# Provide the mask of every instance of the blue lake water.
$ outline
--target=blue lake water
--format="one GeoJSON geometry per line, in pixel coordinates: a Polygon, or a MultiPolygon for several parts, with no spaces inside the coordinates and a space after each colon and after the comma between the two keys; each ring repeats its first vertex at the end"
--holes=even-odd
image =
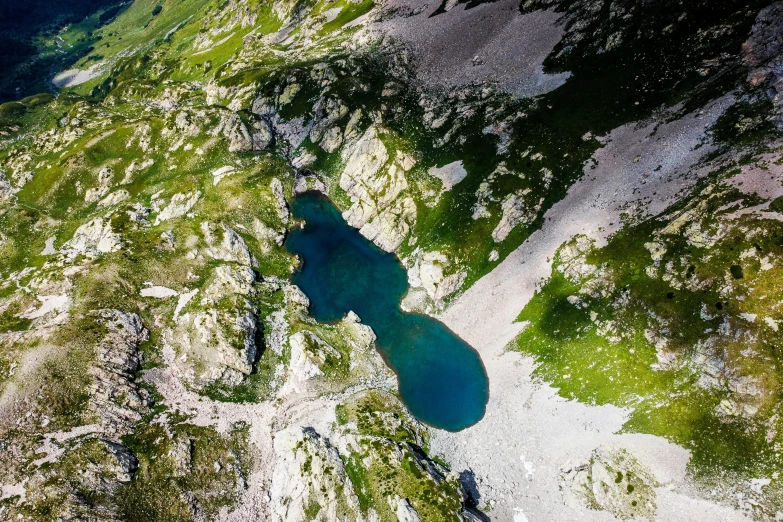
{"type": "Polygon", "coordinates": [[[478,353],[441,323],[425,315],[405,313],[398,306],[407,289],[407,274],[397,257],[381,250],[344,221],[339,211],[329,199],[318,193],[308,192],[294,199],[291,205],[292,216],[307,223],[303,228],[295,227],[286,240],[287,251],[299,256],[304,263],[291,279],[310,299],[310,315],[320,322],[337,322],[352,310],[376,333],[378,349],[386,362],[398,377],[400,396],[411,413],[420,420],[430,425],[452,431],[457,431],[474,424],[483,417],[488,399],[488,378],[478,353]]]}

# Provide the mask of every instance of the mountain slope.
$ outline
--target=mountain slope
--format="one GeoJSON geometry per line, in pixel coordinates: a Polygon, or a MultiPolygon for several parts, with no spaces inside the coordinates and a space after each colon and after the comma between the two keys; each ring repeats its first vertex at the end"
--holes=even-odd
{"type": "MultiPolygon", "coordinates": [[[[320,0],[136,0],[92,33],[93,49],[55,76],[58,96],[40,95],[0,105],[0,517],[73,520],[705,520],[773,520],[781,511],[779,302],[781,195],[779,77],[781,4],[761,1],[697,2],[452,2],[320,0]],[[411,285],[402,307],[439,317],[481,354],[491,386],[485,419],[455,434],[424,425],[408,414],[396,391],[396,379],[374,348],[375,334],[352,313],[336,324],[319,324],[308,315],[308,298],[288,280],[299,261],[284,249],[291,197],[313,188],[327,194],[367,239],[400,257],[411,285]]],[[[74,40],[84,27],[68,26],[60,36],[74,40]]]]}

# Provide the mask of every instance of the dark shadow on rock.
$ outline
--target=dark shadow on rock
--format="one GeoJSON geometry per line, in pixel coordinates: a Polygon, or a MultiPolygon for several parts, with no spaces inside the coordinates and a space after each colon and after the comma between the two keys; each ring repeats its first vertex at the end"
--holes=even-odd
{"type": "Polygon", "coordinates": [[[464,500],[464,504],[465,508],[476,522],[489,522],[491,519],[485,514],[479,511],[479,507],[481,496],[475,480],[475,474],[470,469],[460,472],[459,478],[466,496],[464,500]]]}

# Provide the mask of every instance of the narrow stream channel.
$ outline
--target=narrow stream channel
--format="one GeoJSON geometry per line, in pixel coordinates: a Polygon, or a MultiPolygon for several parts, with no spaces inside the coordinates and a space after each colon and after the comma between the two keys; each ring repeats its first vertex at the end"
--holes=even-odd
{"type": "Polygon", "coordinates": [[[320,322],[336,322],[353,310],[376,333],[379,352],[398,377],[400,396],[411,413],[420,420],[435,427],[451,431],[458,431],[474,424],[483,417],[488,399],[488,378],[478,353],[440,322],[428,316],[403,312],[398,305],[407,290],[406,271],[395,255],[384,252],[344,221],[339,211],[328,198],[316,192],[309,192],[296,197],[291,205],[293,217],[306,223],[303,228],[296,227],[285,242],[288,251],[299,256],[303,263],[291,279],[310,299],[310,315],[320,322]]]}

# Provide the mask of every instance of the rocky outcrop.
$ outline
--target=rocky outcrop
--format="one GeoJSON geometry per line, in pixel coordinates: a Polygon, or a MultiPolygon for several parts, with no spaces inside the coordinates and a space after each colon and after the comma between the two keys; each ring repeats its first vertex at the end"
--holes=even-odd
{"type": "Polygon", "coordinates": [[[506,239],[513,229],[518,226],[531,223],[536,217],[543,203],[543,197],[536,203],[532,203],[530,200],[532,192],[531,189],[524,189],[510,194],[505,197],[501,205],[503,214],[500,221],[492,233],[493,240],[496,242],[501,242],[506,239]]]}
{"type": "Polygon", "coordinates": [[[750,70],[747,79],[751,86],[765,88],[775,108],[773,121],[778,128],[783,128],[783,2],[778,1],[759,12],[749,38],[742,46],[742,57],[745,64],[750,70]]]}
{"type": "Polygon", "coordinates": [[[378,135],[378,130],[374,126],[369,128],[355,144],[348,148],[346,165],[340,177],[340,187],[350,195],[353,205],[342,214],[349,225],[359,229],[360,233],[384,250],[390,252],[395,251],[407,236],[416,217],[416,205],[411,197],[401,195],[408,187],[405,172],[413,166],[403,154],[397,154],[391,164],[386,168],[389,157],[386,147],[378,135]]]}
{"type": "Polygon", "coordinates": [[[4,200],[9,199],[14,195],[15,191],[13,187],[7,178],[4,172],[0,170],[0,201],[4,200]]]}
{"type": "Polygon", "coordinates": [[[626,450],[618,447],[600,447],[594,451],[589,460],[578,463],[569,463],[561,469],[561,485],[565,493],[595,509],[605,510],[620,519],[641,519],[654,520],[657,508],[655,487],[659,486],[652,473],[626,450]]]}
{"type": "Polygon", "coordinates": [[[182,307],[191,310],[176,318],[178,324],[170,341],[183,354],[178,360],[187,379],[198,387],[220,381],[224,384],[234,386],[239,384],[252,372],[258,353],[257,339],[260,329],[257,309],[251,300],[256,294],[256,275],[251,267],[256,263],[245,242],[235,231],[223,224],[217,225],[205,222],[201,227],[207,246],[204,251],[207,256],[223,263],[214,268],[199,304],[186,304],[182,307]]]}
{"type": "Polygon", "coordinates": [[[410,289],[403,302],[404,309],[426,312],[431,312],[442,310],[444,306],[443,300],[461,288],[467,274],[465,270],[456,269],[447,256],[437,251],[431,252],[416,252],[411,266],[408,271],[408,280],[410,289]]]}
{"type": "Polygon", "coordinates": [[[90,371],[95,380],[90,389],[90,407],[101,419],[102,429],[106,435],[114,439],[131,432],[134,424],[140,420],[143,414],[147,413],[151,404],[149,393],[136,384],[136,373],[141,369],[140,344],[148,339],[148,332],[144,327],[139,316],[116,310],[100,310],[97,321],[109,331],[99,344],[97,350],[97,364],[92,367],[90,371]]]}
{"type": "Polygon", "coordinates": [[[256,339],[259,327],[256,308],[245,298],[255,291],[253,285],[255,277],[249,268],[218,267],[198,309],[184,314],[178,319],[179,325],[172,340],[182,354],[178,361],[186,366],[185,376],[199,386],[221,381],[229,385],[239,385],[252,371],[258,352],[256,339]]]}
{"type": "Polygon", "coordinates": [[[212,258],[218,260],[235,263],[247,266],[254,266],[256,262],[246,243],[235,231],[224,224],[215,225],[207,222],[202,222],[201,229],[208,246],[206,250],[207,255],[212,258]]]}
{"type": "MultiPolygon", "coordinates": [[[[165,221],[181,217],[187,215],[197,202],[201,196],[201,190],[187,193],[178,193],[173,196],[168,204],[157,216],[154,224],[157,225],[165,221]]],[[[158,207],[159,201],[153,199],[153,206],[158,207]]]]}
{"type": "Polygon", "coordinates": [[[130,199],[130,195],[128,191],[124,189],[120,189],[108,195],[99,202],[98,205],[100,207],[106,207],[116,205],[130,199]]]}
{"type": "Polygon", "coordinates": [[[110,167],[107,166],[100,169],[97,176],[98,180],[98,186],[87,190],[85,194],[85,201],[89,203],[97,202],[102,198],[107,195],[111,188],[113,177],[114,179],[114,173],[110,167]]]}
{"type": "Polygon", "coordinates": [[[317,143],[326,151],[331,153],[338,149],[343,141],[343,134],[341,129],[335,124],[348,114],[348,108],[341,100],[334,98],[320,98],[313,107],[313,118],[314,122],[310,132],[310,138],[313,143],[317,143]]]}
{"type": "Polygon", "coordinates": [[[262,120],[255,120],[250,123],[244,122],[237,113],[231,113],[230,115],[221,120],[218,130],[228,141],[228,148],[229,152],[250,152],[266,150],[272,145],[274,138],[272,131],[267,123],[262,120]]]}
{"type": "Polygon", "coordinates": [[[275,200],[275,207],[279,218],[284,225],[287,225],[289,221],[289,212],[286,200],[284,195],[282,183],[278,178],[274,178],[270,184],[270,187],[275,200]]]}
{"type": "Polygon", "coordinates": [[[274,440],[275,470],[270,491],[271,501],[272,521],[290,522],[333,521],[337,520],[348,521],[362,520],[358,498],[349,479],[339,453],[329,442],[312,428],[293,427],[277,433],[274,440]]]}
{"type": "Polygon", "coordinates": [[[288,391],[301,391],[303,383],[323,373],[319,367],[327,355],[340,357],[339,352],[319,338],[310,332],[298,332],[289,338],[290,351],[289,376],[285,389],[280,394],[284,394],[288,391]]]}
{"type": "Polygon", "coordinates": [[[99,217],[94,219],[89,222],[82,225],[75,231],[73,237],[62,246],[60,251],[67,259],[72,260],[81,255],[96,257],[102,254],[116,251],[121,248],[122,241],[121,236],[113,231],[111,223],[99,217]]]}
{"type": "Polygon", "coordinates": [[[418,278],[422,287],[426,290],[431,299],[439,301],[455,292],[460,287],[466,276],[465,271],[460,271],[454,272],[448,275],[444,275],[444,269],[448,268],[451,264],[448,258],[439,252],[428,252],[421,256],[418,265],[418,278]]]}

